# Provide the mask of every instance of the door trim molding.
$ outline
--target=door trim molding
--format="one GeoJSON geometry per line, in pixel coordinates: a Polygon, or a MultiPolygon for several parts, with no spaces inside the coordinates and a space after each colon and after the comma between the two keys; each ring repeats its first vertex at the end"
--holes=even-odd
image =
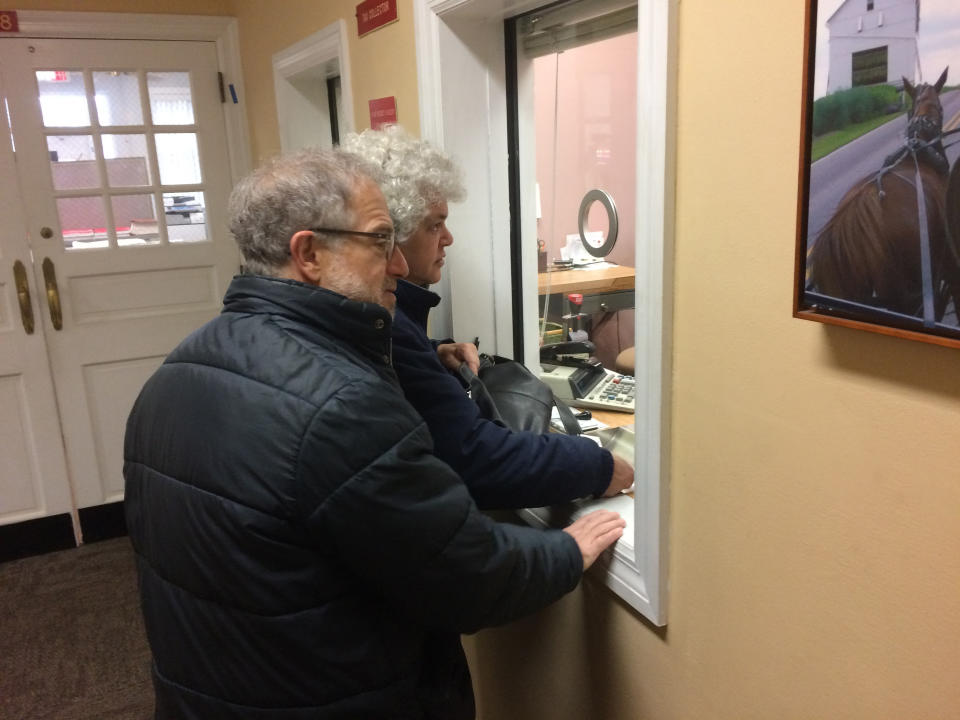
{"type": "MultiPolygon", "coordinates": [[[[325,66],[329,63],[336,61],[341,85],[341,107],[353,109],[353,100],[347,29],[344,19],[339,19],[322,29],[279,51],[272,56],[272,61],[279,127],[281,138],[281,147],[284,152],[288,151],[288,115],[291,111],[281,100],[284,86],[290,79],[303,71],[325,66]]],[[[343,113],[341,132],[341,136],[355,131],[354,119],[352,111],[343,113]]]]}
{"type": "Polygon", "coordinates": [[[178,15],[123,13],[40,11],[18,11],[19,33],[9,36],[20,38],[93,39],[109,40],[132,39],[198,41],[215,42],[219,69],[223,73],[227,99],[225,103],[224,118],[230,162],[231,177],[234,183],[251,170],[250,137],[247,116],[244,103],[245,95],[239,46],[238,23],[235,18],[224,16],[178,15]],[[236,92],[236,102],[232,101],[230,86],[236,92]]]}

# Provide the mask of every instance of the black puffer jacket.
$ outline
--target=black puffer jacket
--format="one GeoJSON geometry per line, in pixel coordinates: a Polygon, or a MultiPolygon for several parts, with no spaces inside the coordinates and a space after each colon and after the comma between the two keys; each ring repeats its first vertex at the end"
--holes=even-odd
{"type": "Polygon", "coordinates": [[[504,622],[541,608],[575,587],[583,568],[580,552],[569,534],[496,524],[477,511],[459,477],[431,455],[431,439],[422,420],[403,399],[390,366],[390,316],[384,309],[291,281],[247,276],[235,278],[226,294],[223,314],[187,338],[147,382],[128,420],[124,465],[128,527],[136,550],[144,615],[153,655],[158,717],[185,720],[240,718],[457,718],[473,716],[469,677],[457,635],[504,622]]]}

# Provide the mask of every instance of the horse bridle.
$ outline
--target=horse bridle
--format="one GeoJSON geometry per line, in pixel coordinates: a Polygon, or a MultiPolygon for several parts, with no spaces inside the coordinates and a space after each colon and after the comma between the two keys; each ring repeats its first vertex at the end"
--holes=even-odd
{"type": "MultiPolygon", "coordinates": [[[[939,135],[943,124],[943,113],[938,101],[937,108],[936,106],[938,116],[935,120],[929,114],[925,114],[915,117],[917,103],[916,99],[908,112],[908,116],[907,133],[908,137],[914,137],[924,131],[932,135],[939,135]]],[[[936,96],[936,91],[930,85],[923,85],[917,88],[916,96],[920,96],[928,90],[932,91],[936,96]]]]}

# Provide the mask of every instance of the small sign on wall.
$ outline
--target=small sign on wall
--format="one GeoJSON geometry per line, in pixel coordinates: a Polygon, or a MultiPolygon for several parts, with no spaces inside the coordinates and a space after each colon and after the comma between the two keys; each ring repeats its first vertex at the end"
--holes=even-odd
{"type": "Polygon", "coordinates": [[[37,80],[41,82],[60,83],[66,83],[70,82],[69,71],[61,70],[43,71],[39,70],[35,72],[37,80]]]}
{"type": "Polygon", "coordinates": [[[361,37],[379,28],[396,21],[398,17],[397,0],[365,0],[356,6],[356,14],[358,26],[358,36],[361,37]]]}
{"type": "Polygon", "coordinates": [[[369,101],[370,123],[372,129],[377,130],[381,129],[384,125],[397,123],[397,116],[395,96],[374,99],[369,101]]]}
{"type": "Polygon", "coordinates": [[[19,32],[18,20],[16,11],[4,10],[0,10],[0,32],[17,33],[19,32]]]}

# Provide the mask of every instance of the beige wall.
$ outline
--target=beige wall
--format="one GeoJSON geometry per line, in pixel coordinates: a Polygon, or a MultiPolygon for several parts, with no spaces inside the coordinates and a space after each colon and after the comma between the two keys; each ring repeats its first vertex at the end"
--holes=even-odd
{"type": "Polygon", "coordinates": [[[663,633],[651,629],[604,588],[591,583],[539,616],[476,636],[470,645],[483,720],[629,720],[957,718],[960,710],[960,352],[791,318],[804,8],[803,0],[747,0],[735,3],[683,0],[680,7],[675,330],[669,624],[663,633]]]}
{"type": "MultiPolygon", "coordinates": [[[[578,591],[535,617],[468,639],[483,720],[664,720],[824,718],[960,718],[960,376],[960,352],[790,318],[791,307],[802,57],[803,2],[682,0],[680,10],[675,334],[669,624],[664,631],[653,629],[602,587],[588,579],[578,591]]],[[[352,0],[140,0],[136,4],[117,0],[19,0],[16,8],[233,14],[239,18],[254,160],[279,151],[270,61],[272,54],[343,16],[349,20],[357,128],[366,127],[368,99],[395,94],[402,123],[419,131],[411,0],[400,0],[400,22],[357,41],[352,0]]]]}
{"type": "Polygon", "coordinates": [[[419,122],[412,0],[398,0],[398,21],[361,38],[357,38],[356,0],[227,0],[232,14],[239,19],[241,50],[254,164],[280,151],[280,144],[273,82],[272,55],[342,18],[347,22],[354,103],[353,110],[357,131],[369,127],[368,100],[392,95],[396,97],[398,121],[412,132],[419,133],[419,122]]]}

